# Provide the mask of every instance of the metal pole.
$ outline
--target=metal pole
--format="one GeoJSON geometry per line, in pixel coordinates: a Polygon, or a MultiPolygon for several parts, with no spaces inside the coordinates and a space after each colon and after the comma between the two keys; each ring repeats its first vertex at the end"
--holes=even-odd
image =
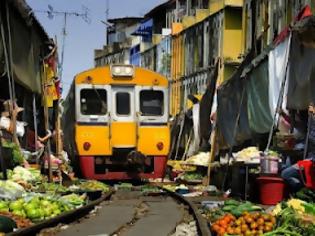
{"type": "MultiPolygon", "coordinates": [[[[276,120],[277,120],[278,113],[283,101],[283,96],[285,91],[285,86],[287,79],[287,73],[289,61],[289,54],[288,56],[288,60],[285,68],[285,72],[283,80],[282,79],[279,95],[277,102],[276,110],[273,118],[273,122],[269,132],[268,142],[266,147],[265,152],[266,152],[269,150],[271,143],[273,135],[273,132],[276,120]]],[[[291,45],[291,34],[289,37],[289,50],[285,53],[289,53],[291,45]]]]}
{"type": "Polygon", "coordinates": [[[1,166],[3,174],[3,179],[6,180],[7,180],[7,172],[6,165],[3,154],[2,149],[2,132],[0,129],[0,158],[1,166]]]}
{"type": "MultiPolygon", "coordinates": [[[[43,61],[43,63],[44,81],[42,82],[44,101],[44,111],[45,127],[46,133],[48,129],[49,131],[49,117],[47,103],[47,99],[46,86],[47,78],[45,65],[45,61],[43,61]]],[[[52,181],[52,177],[51,160],[51,153],[50,142],[50,138],[49,138],[46,145],[45,151],[48,163],[48,181],[50,182],[52,181]]],[[[44,161],[44,169],[45,167],[45,159],[44,161]]]]}

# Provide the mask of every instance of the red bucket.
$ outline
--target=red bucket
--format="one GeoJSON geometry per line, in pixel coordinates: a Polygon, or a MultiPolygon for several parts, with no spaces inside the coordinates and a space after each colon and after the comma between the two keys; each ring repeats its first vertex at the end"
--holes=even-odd
{"type": "Polygon", "coordinates": [[[268,205],[275,205],[281,201],[283,200],[284,194],[284,182],[282,178],[274,177],[270,177],[265,176],[257,178],[258,183],[259,181],[260,200],[261,204],[268,205]]]}

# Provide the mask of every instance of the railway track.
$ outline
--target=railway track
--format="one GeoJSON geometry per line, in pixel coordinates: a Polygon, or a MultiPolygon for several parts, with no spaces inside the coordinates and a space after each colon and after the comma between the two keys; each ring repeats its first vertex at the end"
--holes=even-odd
{"type": "Polygon", "coordinates": [[[38,235],[43,236],[53,235],[60,236],[70,236],[74,235],[79,236],[103,236],[107,235],[120,236],[139,236],[143,235],[158,236],[178,236],[211,235],[209,230],[205,222],[191,203],[180,196],[174,193],[162,189],[161,192],[147,193],[144,194],[139,187],[131,191],[121,190],[116,191],[104,201],[99,204],[94,211],[84,217],[76,219],[72,223],[42,230],[38,235]]]}

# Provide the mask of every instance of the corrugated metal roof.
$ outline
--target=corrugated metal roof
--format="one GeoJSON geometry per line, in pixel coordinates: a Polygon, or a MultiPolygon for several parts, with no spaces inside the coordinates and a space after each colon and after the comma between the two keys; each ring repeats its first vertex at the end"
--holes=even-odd
{"type": "Polygon", "coordinates": [[[37,28],[39,32],[42,36],[43,38],[48,40],[49,39],[49,35],[47,33],[44,28],[38,20],[34,14],[34,13],[31,7],[27,4],[25,0],[7,0],[9,4],[17,10],[17,12],[19,12],[21,16],[29,27],[33,27],[37,28]]]}
{"type": "Polygon", "coordinates": [[[121,23],[134,22],[134,23],[139,22],[144,19],[142,18],[144,17],[123,17],[121,18],[116,18],[108,19],[108,22],[113,24],[117,23],[121,23]]]}
{"type": "Polygon", "coordinates": [[[157,6],[152,9],[147,13],[146,12],[145,17],[149,17],[156,13],[157,12],[163,9],[163,8],[167,8],[170,5],[176,2],[176,0],[169,0],[157,6]]]}

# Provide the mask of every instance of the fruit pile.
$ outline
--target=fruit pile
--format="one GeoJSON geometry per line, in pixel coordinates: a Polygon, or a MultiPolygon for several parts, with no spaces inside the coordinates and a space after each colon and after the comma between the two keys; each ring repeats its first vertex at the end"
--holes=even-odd
{"type": "Polygon", "coordinates": [[[15,215],[23,217],[29,219],[34,222],[37,222],[46,219],[54,217],[62,213],[79,207],[85,204],[84,195],[80,196],[75,194],[66,195],[61,197],[57,197],[41,195],[32,195],[24,197],[14,201],[0,201],[0,212],[9,212],[15,215]]]}
{"type": "Polygon", "coordinates": [[[216,232],[218,236],[229,235],[233,235],[256,236],[260,236],[267,232],[272,231],[276,223],[276,218],[269,214],[257,212],[250,213],[244,212],[238,219],[231,214],[227,214],[215,222],[211,227],[212,231],[216,232]]]}

